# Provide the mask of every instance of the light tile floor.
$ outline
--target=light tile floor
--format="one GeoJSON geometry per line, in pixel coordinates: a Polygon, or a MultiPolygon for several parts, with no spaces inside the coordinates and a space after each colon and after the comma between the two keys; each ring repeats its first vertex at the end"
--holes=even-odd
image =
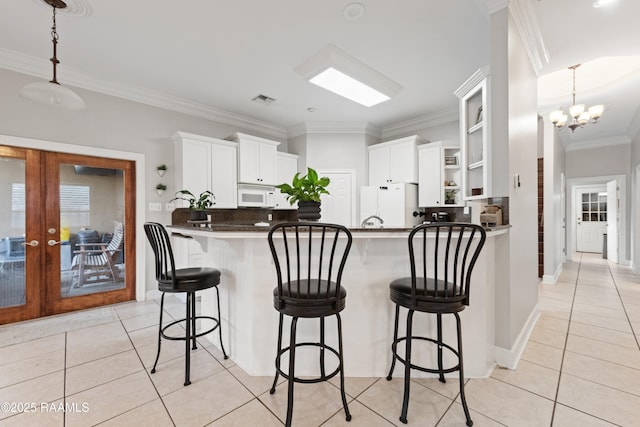
{"type": "MultiPolygon", "coordinates": [[[[8,402],[0,408],[0,426],[282,426],[286,411],[286,384],[280,383],[274,396],[268,393],[273,377],[250,377],[230,360],[224,360],[217,348],[204,341],[192,357],[192,385],[183,387],[183,343],[163,341],[161,361],[156,374],[148,373],[155,356],[159,303],[152,301],[143,303],[128,303],[0,327],[0,402],[8,402]]],[[[640,277],[632,275],[629,269],[608,263],[594,254],[583,254],[579,261],[565,264],[560,280],[556,285],[539,285],[539,303],[542,314],[532,334],[516,371],[496,368],[490,378],[468,380],[466,390],[475,426],[640,426],[640,277]]],[[[402,425],[398,419],[401,406],[402,380],[396,377],[390,382],[382,378],[347,378],[346,385],[353,421],[345,422],[336,380],[321,384],[295,385],[294,426],[379,426],[402,425]]],[[[465,426],[465,421],[455,380],[442,384],[433,379],[415,379],[412,386],[408,425],[425,426],[465,426]]],[[[175,300],[165,307],[168,314],[181,313],[181,302],[175,300]]]]}

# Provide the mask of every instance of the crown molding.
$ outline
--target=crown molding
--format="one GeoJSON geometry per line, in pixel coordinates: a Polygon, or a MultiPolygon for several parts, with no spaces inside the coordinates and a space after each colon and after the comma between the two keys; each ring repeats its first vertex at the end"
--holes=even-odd
{"type": "Polygon", "coordinates": [[[566,145],[566,152],[575,151],[586,150],[609,147],[621,145],[631,144],[631,139],[626,135],[621,135],[615,137],[595,139],[581,141],[575,142],[568,142],[566,145]]]}
{"type": "Polygon", "coordinates": [[[539,75],[543,68],[549,61],[549,55],[544,43],[533,6],[530,0],[511,0],[508,4],[517,29],[521,37],[524,48],[537,75],[539,75]]]}
{"type": "Polygon", "coordinates": [[[382,131],[380,127],[367,122],[303,122],[289,128],[288,131],[288,137],[293,138],[305,134],[328,134],[332,133],[349,134],[366,134],[380,139],[382,131]]]}
{"type": "Polygon", "coordinates": [[[459,109],[456,107],[450,109],[423,116],[388,126],[383,128],[382,133],[382,138],[385,139],[403,135],[414,134],[423,129],[440,125],[452,122],[457,122],[459,119],[459,109]]]}
{"type": "Polygon", "coordinates": [[[489,15],[508,7],[510,3],[510,0],[485,0],[486,4],[486,9],[489,15]]]}
{"type": "Polygon", "coordinates": [[[468,93],[479,83],[483,80],[489,77],[490,73],[490,68],[488,65],[479,69],[462,84],[459,88],[454,91],[454,94],[459,98],[461,98],[468,93]]]}
{"type": "MultiPolygon", "coordinates": [[[[60,66],[61,83],[68,85],[111,96],[205,119],[256,132],[280,139],[286,139],[287,133],[285,128],[245,116],[157,91],[129,85],[124,85],[93,78],[68,68],[60,66]]],[[[50,64],[48,60],[36,59],[30,56],[0,48],[0,68],[45,79],[49,79],[50,64]]]]}

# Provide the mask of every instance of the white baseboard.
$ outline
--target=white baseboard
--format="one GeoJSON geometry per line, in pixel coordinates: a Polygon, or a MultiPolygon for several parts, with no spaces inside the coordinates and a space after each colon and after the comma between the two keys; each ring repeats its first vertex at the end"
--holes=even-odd
{"type": "Polygon", "coordinates": [[[494,351],[494,358],[498,366],[504,367],[515,370],[518,364],[524,350],[531,334],[541,314],[538,305],[536,304],[511,349],[506,349],[501,347],[495,346],[494,351]]]}
{"type": "Polygon", "coordinates": [[[560,264],[557,268],[553,275],[543,275],[542,278],[542,283],[549,284],[553,284],[557,283],[557,281],[562,271],[562,264],[560,264]]]}

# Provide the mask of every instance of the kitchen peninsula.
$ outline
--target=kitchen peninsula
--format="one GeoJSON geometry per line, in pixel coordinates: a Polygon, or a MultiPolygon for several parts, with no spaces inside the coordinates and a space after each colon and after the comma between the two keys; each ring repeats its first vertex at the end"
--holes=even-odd
{"type": "MultiPolygon", "coordinates": [[[[278,314],[274,308],[272,293],[276,283],[276,276],[267,240],[268,227],[221,224],[203,228],[181,225],[168,226],[168,231],[173,234],[178,267],[203,265],[218,268],[222,273],[221,298],[223,337],[231,358],[250,375],[273,375],[277,336],[278,314]]],[[[345,367],[345,375],[359,377],[385,377],[391,361],[390,345],[392,340],[394,307],[389,298],[389,282],[395,278],[409,275],[407,240],[409,229],[352,228],[353,241],[342,282],[347,291],[346,309],[342,312],[345,367]]],[[[486,243],[474,270],[470,298],[470,306],[461,313],[465,359],[465,376],[470,377],[487,377],[494,366],[495,326],[500,320],[496,314],[495,297],[500,281],[497,263],[506,258],[508,226],[488,230],[486,243]]],[[[298,323],[299,341],[317,339],[318,322],[304,319],[298,323]]],[[[426,335],[434,336],[435,316],[419,316],[413,327],[426,335]]],[[[418,360],[426,364],[433,363],[436,349],[417,343],[415,347],[418,360]]],[[[215,307],[215,293],[204,291],[202,295],[202,313],[206,314],[215,307]]],[[[317,358],[309,357],[314,363],[298,363],[295,371],[300,375],[316,373],[317,358]]],[[[445,342],[455,343],[455,322],[444,321],[445,342]]],[[[335,318],[327,318],[327,342],[335,343],[335,318]]],[[[445,364],[453,362],[445,356],[445,364]]]]}

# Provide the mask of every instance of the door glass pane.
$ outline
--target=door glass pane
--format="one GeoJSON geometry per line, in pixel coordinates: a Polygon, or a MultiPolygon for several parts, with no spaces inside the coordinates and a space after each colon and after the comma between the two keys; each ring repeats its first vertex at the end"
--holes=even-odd
{"type": "Polygon", "coordinates": [[[98,168],[81,165],[60,164],[60,227],[59,238],[61,273],[61,296],[65,298],[125,288],[124,229],[124,179],[123,170],[98,168]]]}
{"type": "Polygon", "coordinates": [[[25,160],[19,159],[0,157],[0,199],[9,202],[0,204],[0,308],[24,305],[26,301],[25,258],[25,208],[25,160]]]}

